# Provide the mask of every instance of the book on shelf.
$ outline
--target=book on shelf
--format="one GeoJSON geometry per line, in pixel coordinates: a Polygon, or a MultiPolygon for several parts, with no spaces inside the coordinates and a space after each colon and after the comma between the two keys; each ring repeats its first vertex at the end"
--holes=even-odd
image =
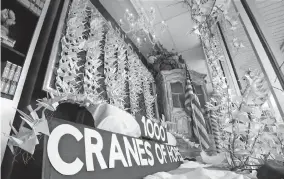
{"type": "Polygon", "coordinates": [[[16,41],[6,36],[2,35],[1,36],[1,42],[4,43],[4,44],[9,46],[13,48],[16,42],[16,41]]]}
{"type": "Polygon", "coordinates": [[[2,64],[2,67],[4,67],[1,78],[1,92],[3,92],[5,87],[8,80],[7,77],[8,79],[9,72],[12,65],[12,63],[8,61],[6,62],[4,63],[6,64],[2,64]]]}
{"type": "Polygon", "coordinates": [[[19,2],[24,6],[34,13],[38,15],[39,16],[40,16],[42,8],[43,8],[43,4],[45,3],[45,0],[16,0],[19,2]]]}
{"type": "Polygon", "coordinates": [[[22,69],[22,67],[12,63],[8,61],[7,61],[4,68],[1,78],[1,92],[5,94],[7,94],[13,96],[15,93],[20,76],[22,69]]]}

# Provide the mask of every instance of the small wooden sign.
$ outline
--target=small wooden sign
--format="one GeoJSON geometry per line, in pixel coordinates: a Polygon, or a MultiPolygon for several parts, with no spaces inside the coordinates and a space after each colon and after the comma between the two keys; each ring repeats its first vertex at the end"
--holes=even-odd
{"type": "Polygon", "coordinates": [[[177,147],[158,143],[152,141],[139,139],[93,128],[84,125],[72,123],[64,120],[53,119],[49,125],[51,133],[49,137],[45,136],[45,144],[43,162],[43,179],[95,179],[115,178],[132,179],[140,179],[148,175],[158,172],[172,170],[178,168],[182,160],[182,157],[179,152],[177,147]]]}
{"type": "Polygon", "coordinates": [[[143,116],[139,115],[136,115],[136,119],[139,124],[141,131],[141,136],[146,139],[149,139],[157,141],[161,143],[167,143],[168,141],[167,137],[167,133],[166,128],[155,122],[149,119],[147,119],[143,116]]]}

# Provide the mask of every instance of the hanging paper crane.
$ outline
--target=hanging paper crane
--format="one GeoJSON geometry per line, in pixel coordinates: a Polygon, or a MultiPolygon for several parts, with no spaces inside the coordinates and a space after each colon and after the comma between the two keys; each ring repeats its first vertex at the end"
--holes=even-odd
{"type": "Polygon", "coordinates": [[[15,146],[20,148],[26,151],[31,154],[33,154],[35,150],[35,146],[40,143],[39,142],[36,135],[34,131],[29,129],[22,126],[19,131],[19,132],[10,124],[12,130],[15,134],[16,135],[8,136],[9,140],[7,144],[13,154],[14,154],[14,148],[15,146]]]}
{"type": "Polygon", "coordinates": [[[44,110],[42,112],[42,116],[40,119],[36,112],[35,109],[34,111],[30,105],[27,107],[30,112],[30,116],[26,114],[22,111],[17,109],[17,110],[21,115],[20,117],[33,129],[36,134],[37,135],[41,134],[50,135],[49,129],[47,121],[45,117],[44,110]]]}
{"type": "Polygon", "coordinates": [[[234,38],[233,41],[233,46],[237,48],[237,49],[242,48],[244,48],[245,47],[242,42],[239,41],[238,38],[234,38]]]}

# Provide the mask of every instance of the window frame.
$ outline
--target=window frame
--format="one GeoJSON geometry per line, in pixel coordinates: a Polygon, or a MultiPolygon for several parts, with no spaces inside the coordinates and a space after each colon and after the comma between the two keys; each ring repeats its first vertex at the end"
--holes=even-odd
{"type": "Polygon", "coordinates": [[[258,13],[253,1],[239,0],[233,0],[232,2],[234,7],[239,14],[240,19],[248,37],[259,62],[262,70],[269,84],[269,87],[272,94],[270,98],[270,103],[271,103],[277,119],[284,121],[284,92],[280,90],[284,89],[284,80],[280,73],[280,69],[276,65],[281,57],[280,51],[275,46],[270,35],[267,30],[264,26],[264,22],[260,16],[254,16],[258,13]]]}

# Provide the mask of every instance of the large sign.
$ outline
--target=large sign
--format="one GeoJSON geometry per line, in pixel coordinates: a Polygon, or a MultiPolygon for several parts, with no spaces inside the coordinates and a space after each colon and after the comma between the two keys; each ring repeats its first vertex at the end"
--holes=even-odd
{"type": "Polygon", "coordinates": [[[109,179],[114,178],[132,179],[139,178],[161,171],[168,171],[177,168],[182,160],[182,157],[176,147],[168,145],[157,143],[153,141],[130,137],[93,128],[83,125],[61,120],[53,119],[49,125],[51,133],[50,136],[45,138],[45,146],[43,172],[44,179],[83,179],[95,179],[105,178],[109,179]]]}

